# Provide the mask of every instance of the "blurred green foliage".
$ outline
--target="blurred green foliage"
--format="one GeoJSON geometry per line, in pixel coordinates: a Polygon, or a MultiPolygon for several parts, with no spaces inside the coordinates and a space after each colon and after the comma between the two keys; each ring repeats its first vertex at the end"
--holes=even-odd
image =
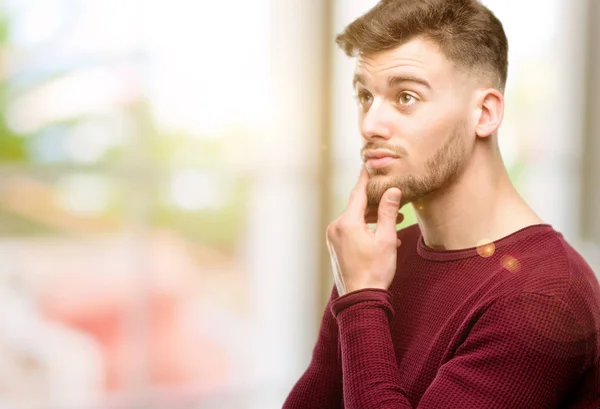
{"type": "MultiPolygon", "coordinates": [[[[16,165],[37,183],[55,192],[60,179],[74,174],[105,175],[115,195],[98,216],[110,216],[125,223],[133,194],[142,194],[147,212],[145,216],[148,227],[168,228],[193,241],[225,251],[234,251],[241,227],[245,224],[246,206],[252,183],[244,174],[222,175],[223,161],[242,156],[250,138],[244,129],[230,129],[221,136],[209,138],[194,137],[184,132],[169,132],[158,127],[152,113],[151,104],[142,91],[138,99],[124,106],[113,107],[125,115],[132,126],[125,144],[111,147],[93,163],[76,163],[66,155],[59,155],[50,162],[40,161],[34,151],[48,149],[48,145],[41,145],[45,131],[52,131],[51,149],[61,151],[68,136],[79,125],[91,120],[98,122],[98,118],[91,115],[78,116],[50,123],[31,134],[19,135],[8,126],[6,112],[12,99],[25,93],[35,92],[36,88],[62,77],[67,77],[83,69],[79,66],[40,76],[36,73],[46,67],[27,67],[37,80],[24,86],[8,74],[7,60],[10,56],[12,23],[9,15],[3,12],[0,2],[0,166],[16,165]],[[225,201],[216,206],[191,210],[180,207],[169,198],[171,178],[181,170],[201,170],[217,180],[214,184],[225,201]],[[44,170],[47,166],[60,168],[55,177],[44,177],[44,170]],[[120,175],[117,169],[129,169],[120,175]],[[222,179],[228,179],[230,183],[220,183],[222,179]]],[[[29,235],[63,234],[60,229],[11,211],[0,203],[0,235],[29,235]]],[[[38,52],[35,50],[18,50],[22,52],[38,52]]]]}
{"type": "Polygon", "coordinates": [[[0,152],[0,163],[5,162],[23,162],[26,158],[26,142],[24,138],[11,131],[6,122],[6,118],[4,114],[6,111],[9,92],[9,83],[6,74],[6,59],[7,49],[9,45],[10,25],[10,21],[7,15],[0,10],[0,114],[0,152]]]}

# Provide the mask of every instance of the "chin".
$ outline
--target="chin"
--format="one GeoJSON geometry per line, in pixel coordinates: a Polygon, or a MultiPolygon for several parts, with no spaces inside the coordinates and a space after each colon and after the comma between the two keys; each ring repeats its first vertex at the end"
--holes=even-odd
{"type": "Polygon", "coordinates": [[[367,186],[367,197],[369,206],[374,206],[378,205],[382,197],[386,190],[392,187],[396,187],[401,188],[391,176],[381,175],[372,175],[369,179],[367,186]]]}
{"type": "Polygon", "coordinates": [[[377,174],[371,175],[367,184],[367,198],[369,206],[378,206],[385,192],[389,189],[393,187],[399,188],[402,192],[401,207],[418,199],[419,195],[415,195],[416,192],[411,184],[411,177],[402,177],[391,172],[384,174],[378,173],[385,169],[381,169],[377,174]]]}

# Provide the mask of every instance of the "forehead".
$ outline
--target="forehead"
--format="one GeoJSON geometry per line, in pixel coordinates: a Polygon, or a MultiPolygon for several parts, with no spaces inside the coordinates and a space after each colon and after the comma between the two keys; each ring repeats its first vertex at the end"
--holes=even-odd
{"type": "Polygon", "coordinates": [[[378,83],[387,80],[388,76],[404,73],[421,77],[434,87],[455,77],[457,71],[434,42],[418,38],[412,40],[393,49],[370,54],[360,54],[356,60],[355,74],[366,82],[378,83]]]}

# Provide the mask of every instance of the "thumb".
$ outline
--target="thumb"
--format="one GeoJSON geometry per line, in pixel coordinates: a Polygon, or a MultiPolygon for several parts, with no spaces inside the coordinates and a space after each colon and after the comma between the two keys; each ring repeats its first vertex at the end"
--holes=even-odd
{"type": "Polygon", "coordinates": [[[381,200],[378,208],[377,233],[381,232],[381,233],[386,235],[392,233],[395,235],[396,229],[396,222],[401,200],[401,191],[397,188],[389,188],[384,194],[381,200]]]}

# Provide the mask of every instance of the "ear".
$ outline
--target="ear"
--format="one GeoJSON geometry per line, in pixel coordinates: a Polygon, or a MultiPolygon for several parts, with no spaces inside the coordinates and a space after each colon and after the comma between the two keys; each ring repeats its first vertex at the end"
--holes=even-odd
{"type": "Polygon", "coordinates": [[[500,126],[502,122],[504,110],[504,97],[497,89],[489,88],[491,89],[479,90],[477,94],[477,113],[475,125],[475,132],[478,137],[488,137],[496,132],[500,126]]]}

